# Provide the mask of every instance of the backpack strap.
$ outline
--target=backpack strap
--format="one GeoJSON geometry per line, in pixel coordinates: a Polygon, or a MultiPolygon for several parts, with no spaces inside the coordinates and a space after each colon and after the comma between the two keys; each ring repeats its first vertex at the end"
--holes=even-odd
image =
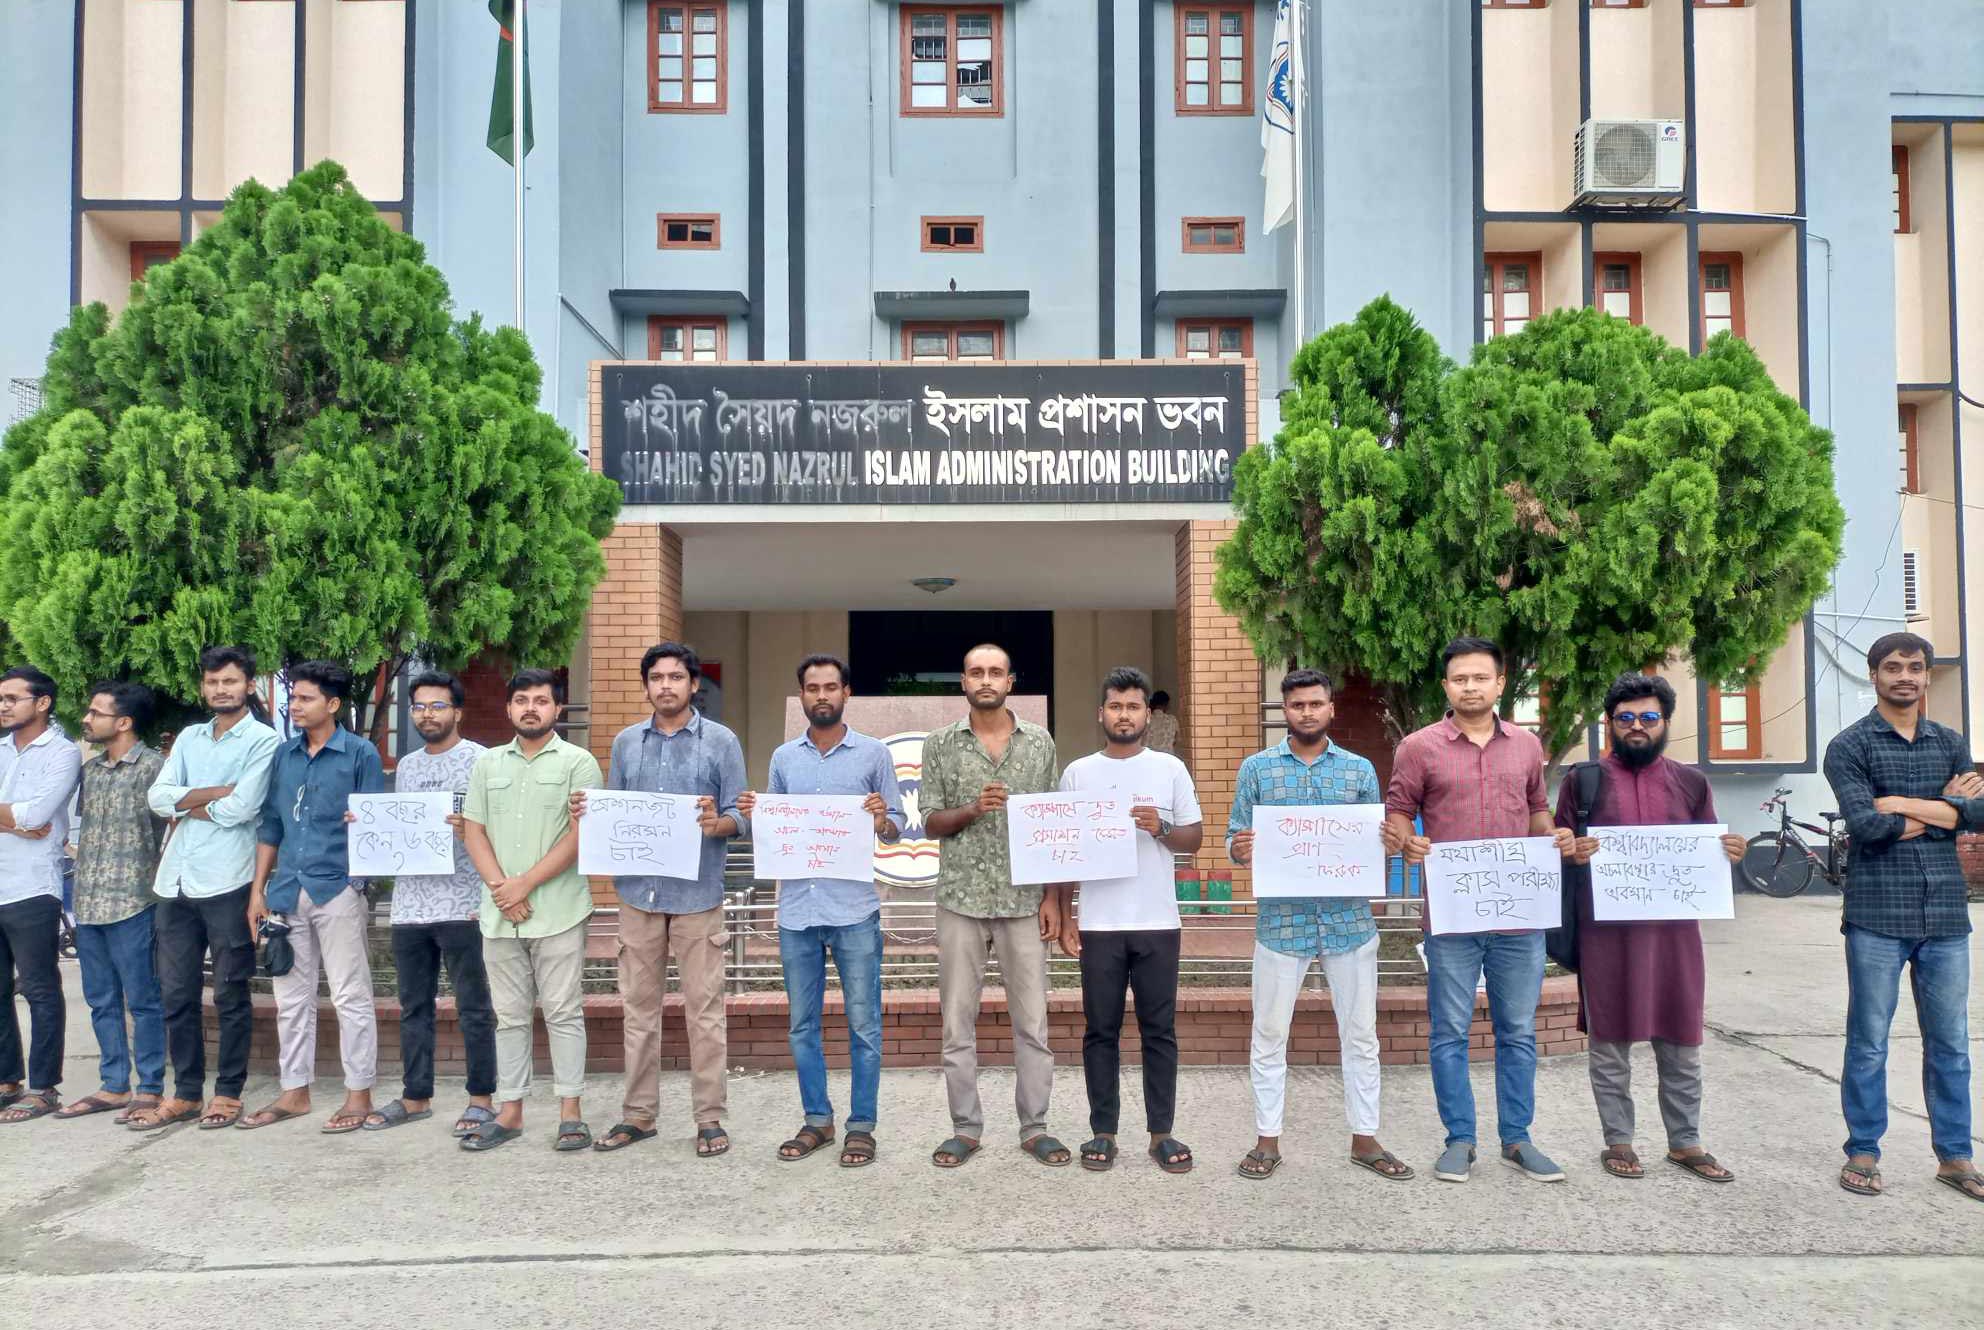
{"type": "Polygon", "coordinates": [[[1598,805],[1603,790],[1603,766],[1601,761],[1588,761],[1575,764],[1571,773],[1575,784],[1576,796],[1574,814],[1574,832],[1581,838],[1587,834],[1590,817],[1598,805]]]}

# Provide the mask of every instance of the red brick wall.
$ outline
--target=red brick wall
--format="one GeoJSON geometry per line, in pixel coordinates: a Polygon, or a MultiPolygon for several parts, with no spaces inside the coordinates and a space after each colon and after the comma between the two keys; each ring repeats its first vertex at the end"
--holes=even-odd
{"type": "MultiPolygon", "coordinates": [[[[1176,566],[1180,753],[1193,775],[1207,826],[1220,830],[1225,827],[1240,762],[1260,747],[1261,665],[1237,620],[1219,607],[1213,594],[1216,549],[1231,535],[1235,522],[1194,522],[1181,526],[1176,537],[1176,566]]],[[[1209,835],[1196,861],[1202,870],[1220,869],[1234,873],[1237,894],[1244,894],[1245,870],[1233,869],[1225,857],[1223,835],[1209,835]]]]}
{"type": "MultiPolygon", "coordinates": [[[[1188,1065],[1246,1065],[1251,1033],[1251,996],[1245,989],[1187,989],[1178,999],[1177,1024],[1181,1063],[1188,1065]]],[[[728,998],[728,1065],[756,1070],[790,1069],[787,1004],[783,992],[758,992],[728,998]]],[[[892,990],[884,992],[884,1060],[893,1067],[940,1066],[941,1024],[936,993],[892,990]]],[[[1380,1059],[1387,1064],[1426,1063],[1428,1031],[1424,989],[1401,987],[1381,990],[1379,1004],[1380,1059]]],[[[1341,1054],[1329,993],[1314,991],[1301,995],[1291,1029],[1289,1063],[1335,1065],[1341,1054]]],[[[1537,1019],[1538,1053],[1548,1055],[1583,1052],[1586,1038],[1577,1030],[1576,979],[1560,977],[1545,979],[1537,1019]]],[[[612,1073],[624,1070],[620,999],[615,995],[586,998],[589,1072],[612,1073]]],[[[1083,1026],[1080,992],[1057,989],[1050,997],[1050,1041],[1059,1061],[1078,1067],[1083,1026]]],[[[1012,1038],[1002,989],[986,990],[977,1032],[981,1063],[1011,1065],[1012,1038]]],[[[452,999],[438,1003],[436,1069],[441,1076],[463,1076],[465,1068],[452,999]]],[[[379,1002],[380,1084],[396,1087],[399,1074],[399,1010],[396,1001],[379,1002]]],[[[274,1073],[277,1047],[273,998],[257,995],[251,1065],[256,1071],[274,1073]]],[[[679,996],[670,995],[664,1020],[663,1068],[687,1071],[688,1061],[679,996]]],[[[838,990],[828,991],[823,1039],[830,1066],[846,1067],[848,1046],[838,990]]],[[[320,1006],[318,1074],[327,1078],[340,1075],[335,1011],[327,1001],[320,1006]]],[[[1470,1040],[1470,1059],[1492,1058],[1493,1041],[1484,998],[1478,998],[1470,1040]]],[[[1122,1035],[1125,1060],[1140,1061],[1140,1043],[1132,1020],[1122,1035]]],[[[548,1052],[541,1024],[536,1031],[539,1069],[549,1071],[548,1052]]],[[[211,1004],[205,1016],[210,1045],[216,1036],[211,1004]]]]}

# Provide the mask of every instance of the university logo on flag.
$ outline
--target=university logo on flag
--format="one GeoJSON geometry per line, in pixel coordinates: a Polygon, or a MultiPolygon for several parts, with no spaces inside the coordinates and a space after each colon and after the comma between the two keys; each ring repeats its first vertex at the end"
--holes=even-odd
{"type": "Polygon", "coordinates": [[[1294,129],[1292,51],[1287,22],[1288,0],[1281,0],[1278,9],[1273,48],[1269,64],[1268,81],[1263,109],[1266,128],[1293,135],[1294,129]]]}
{"type": "Polygon", "coordinates": [[[1295,104],[1297,94],[1290,6],[1291,0],[1282,0],[1278,3],[1260,133],[1263,161],[1260,173],[1264,181],[1263,233],[1270,233],[1294,217],[1296,131],[1295,104]]]}

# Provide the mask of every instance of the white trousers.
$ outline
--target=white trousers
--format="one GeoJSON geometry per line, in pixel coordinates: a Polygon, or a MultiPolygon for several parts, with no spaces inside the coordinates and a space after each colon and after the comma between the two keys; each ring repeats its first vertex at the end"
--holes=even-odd
{"type": "MultiPolygon", "coordinates": [[[[1341,1049],[1346,1116],[1352,1135],[1376,1135],[1380,1120],[1380,1052],[1376,1014],[1378,941],[1375,936],[1355,951],[1322,955],[1319,959],[1332,996],[1341,1049]]],[[[1292,1019],[1312,957],[1277,952],[1255,942],[1252,982],[1253,1023],[1251,1040],[1250,1069],[1258,1135],[1277,1138],[1282,1133],[1287,1077],[1287,1050],[1292,1019]]]]}
{"type": "Polygon", "coordinates": [[[368,904],[363,893],[348,889],[321,906],[302,891],[296,908],[283,917],[289,922],[295,961],[290,973],[272,981],[278,1009],[279,1077],[284,1091],[308,1087],[315,1077],[319,976],[326,977],[339,1024],[341,1056],[347,1091],[370,1090],[376,1081],[377,1047],[376,1009],[367,949],[368,904]]]}

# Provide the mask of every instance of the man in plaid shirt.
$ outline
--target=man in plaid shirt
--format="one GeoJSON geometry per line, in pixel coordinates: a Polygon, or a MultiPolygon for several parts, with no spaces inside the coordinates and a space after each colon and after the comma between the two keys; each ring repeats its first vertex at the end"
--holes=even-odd
{"type": "Polygon", "coordinates": [[[1823,767],[1851,836],[1842,923],[1850,988],[1841,1099],[1848,1132],[1840,1185],[1855,1194],[1877,1195],[1884,1189],[1877,1162],[1887,1122],[1886,1051],[1904,966],[1909,966],[1922,1038],[1925,1093],[1940,1181],[1973,1200],[1984,1200],[1984,1181],[1972,1164],[1967,1017],[1970,919],[1954,838],[1959,831],[1984,829],[1984,788],[1963,735],[1922,715],[1934,653],[1930,642],[1912,633],[1893,633],[1876,640],[1867,656],[1878,705],[1829,744],[1823,767]]]}

